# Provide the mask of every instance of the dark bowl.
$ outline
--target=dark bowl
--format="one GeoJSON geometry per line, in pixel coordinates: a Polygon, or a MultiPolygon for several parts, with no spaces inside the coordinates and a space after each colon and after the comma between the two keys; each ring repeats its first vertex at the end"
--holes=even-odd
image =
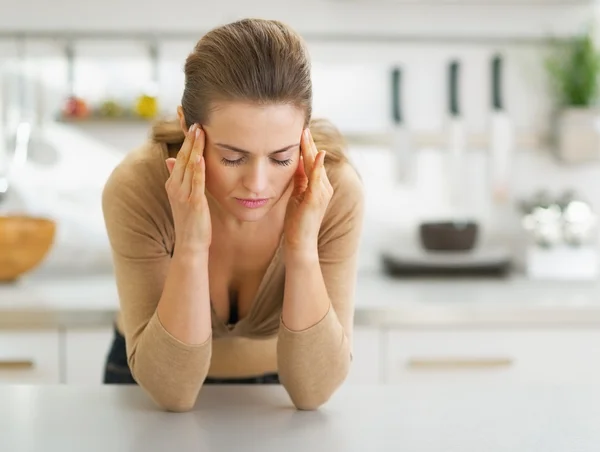
{"type": "Polygon", "coordinates": [[[425,222],[420,225],[420,236],[423,247],[428,250],[435,251],[468,251],[473,249],[476,243],[478,232],[478,227],[477,223],[470,221],[461,222],[443,221],[438,222],[425,222]]]}

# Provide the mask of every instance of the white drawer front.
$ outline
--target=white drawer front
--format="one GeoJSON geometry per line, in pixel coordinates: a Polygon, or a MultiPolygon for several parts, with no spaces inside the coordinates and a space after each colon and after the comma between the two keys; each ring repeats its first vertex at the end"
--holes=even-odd
{"type": "Polygon", "coordinates": [[[385,367],[385,381],[391,384],[416,381],[451,382],[505,382],[509,381],[533,383],[584,383],[600,381],[600,353],[598,349],[600,342],[600,331],[580,330],[557,330],[508,331],[459,331],[387,332],[385,367]]]}
{"type": "Polygon", "coordinates": [[[382,336],[379,330],[366,328],[355,328],[353,336],[353,362],[348,376],[345,383],[348,384],[377,384],[381,382],[381,340],[382,336]]]}
{"type": "Polygon", "coordinates": [[[103,380],[104,368],[106,360],[114,335],[112,326],[107,328],[85,329],[68,329],[66,332],[66,384],[102,385],[103,380]]]}
{"type": "Polygon", "coordinates": [[[60,343],[58,330],[11,330],[9,331],[0,331],[0,383],[21,384],[57,384],[61,382],[60,361],[60,343]]]}

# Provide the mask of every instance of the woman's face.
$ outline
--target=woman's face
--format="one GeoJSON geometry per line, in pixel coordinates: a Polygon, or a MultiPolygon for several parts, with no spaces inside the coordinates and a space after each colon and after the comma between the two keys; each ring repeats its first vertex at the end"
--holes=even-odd
{"type": "Polygon", "coordinates": [[[264,217],[287,192],[299,161],[300,151],[300,139],[302,134],[305,118],[304,112],[295,107],[283,104],[262,106],[243,103],[222,103],[211,113],[209,124],[202,124],[206,134],[206,142],[204,154],[206,165],[206,189],[223,210],[234,216],[238,221],[257,221],[264,217]]]}

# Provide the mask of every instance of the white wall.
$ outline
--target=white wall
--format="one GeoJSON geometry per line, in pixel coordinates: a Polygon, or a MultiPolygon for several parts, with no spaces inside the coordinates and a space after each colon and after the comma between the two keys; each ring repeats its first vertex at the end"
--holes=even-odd
{"type": "MultiPolygon", "coordinates": [[[[284,20],[306,35],[313,59],[314,105],[315,115],[329,116],[347,133],[386,133],[391,128],[389,70],[393,64],[402,65],[406,73],[404,93],[407,124],[415,132],[444,132],[446,125],[446,64],[456,57],[463,63],[461,90],[466,128],[473,133],[485,132],[489,123],[490,59],[497,51],[506,57],[505,88],[507,109],[520,134],[544,133],[549,127],[548,117],[551,107],[543,65],[545,47],[537,41],[529,42],[525,39],[567,35],[581,29],[592,16],[592,8],[588,2],[524,2],[508,5],[484,0],[454,5],[408,5],[392,1],[309,0],[304,2],[260,1],[249,2],[235,1],[207,2],[138,0],[126,2],[111,0],[96,2],[55,1],[45,14],[30,14],[40,8],[40,1],[23,0],[0,8],[0,34],[8,29],[49,30],[62,29],[140,31],[157,30],[191,32],[190,39],[161,42],[161,98],[166,109],[173,112],[181,94],[183,60],[203,31],[220,23],[246,16],[257,16],[284,20]],[[391,37],[402,35],[422,38],[416,41],[397,39],[361,41],[367,34],[391,37]]],[[[372,231],[381,228],[409,235],[421,218],[449,211],[443,196],[444,184],[433,176],[433,169],[442,162],[444,149],[431,148],[421,151],[421,164],[431,173],[416,185],[391,187],[394,183],[387,151],[355,152],[355,156],[369,180],[369,225],[372,231]]],[[[108,94],[130,100],[142,90],[150,74],[143,44],[133,42],[85,41],[77,44],[77,90],[88,99],[100,100],[108,94]]],[[[550,158],[545,150],[532,150],[522,146],[513,169],[513,201],[539,188],[548,188],[555,192],[568,187],[576,187],[600,209],[600,165],[568,169],[550,158]]],[[[518,218],[511,204],[502,210],[501,218],[491,210],[485,165],[486,148],[475,148],[467,164],[475,171],[466,186],[474,212],[486,220],[486,228],[494,233],[509,235],[518,231],[518,218]]],[[[27,44],[30,71],[41,73],[50,89],[46,94],[47,115],[54,113],[66,91],[66,66],[58,43],[36,41],[27,44]]],[[[0,61],[15,63],[15,42],[0,40],[0,61]]],[[[110,137],[130,147],[138,133],[125,130],[110,137]]]]}
{"type": "Polygon", "coordinates": [[[345,32],[408,33],[478,35],[507,35],[538,36],[542,33],[566,34],[579,27],[581,19],[587,15],[589,2],[578,0],[525,0],[509,2],[494,0],[457,1],[453,6],[437,1],[345,0],[306,0],[302,1],[262,0],[245,1],[241,0],[200,1],[180,0],[130,0],[125,2],[118,0],[90,1],[58,0],[48,3],[37,0],[21,0],[17,2],[1,1],[0,29],[95,30],[184,30],[197,32],[221,23],[247,16],[256,16],[284,20],[301,31],[318,33],[345,32]]]}

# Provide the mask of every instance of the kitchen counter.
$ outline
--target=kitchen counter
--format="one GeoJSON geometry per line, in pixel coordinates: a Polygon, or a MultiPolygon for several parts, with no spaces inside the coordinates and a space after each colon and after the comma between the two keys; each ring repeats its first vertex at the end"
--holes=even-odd
{"type": "MultiPolygon", "coordinates": [[[[566,327],[577,326],[600,327],[600,282],[535,282],[519,276],[502,279],[394,279],[377,272],[360,272],[357,283],[355,317],[357,326],[366,326],[390,328],[457,327],[487,327],[540,326],[566,327]]],[[[111,325],[118,310],[118,298],[113,276],[106,274],[74,277],[27,277],[14,284],[0,286],[0,328],[25,327],[83,327],[111,325]]]]}
{"type": "Polygon", "coordinates": [[[493,385],[494,390],[484,385],[443,385],[412,384],[392,387],[343,386],[328,403],[316,411],[304,412],[294,410],[285,391],[279,386],[205,386],[194,411],[186,413],[171,413],[158,410],[139,387],[93,386],[0,386],[0,449],[13,452],[52,452],[75,451],[97,452],[208,451],[255,451],[266,452],[319,450],[347,452],[369,451],[494,452],[498,451],[597,452],[600,441],[600,386],[525,386],[493,385]]]}

